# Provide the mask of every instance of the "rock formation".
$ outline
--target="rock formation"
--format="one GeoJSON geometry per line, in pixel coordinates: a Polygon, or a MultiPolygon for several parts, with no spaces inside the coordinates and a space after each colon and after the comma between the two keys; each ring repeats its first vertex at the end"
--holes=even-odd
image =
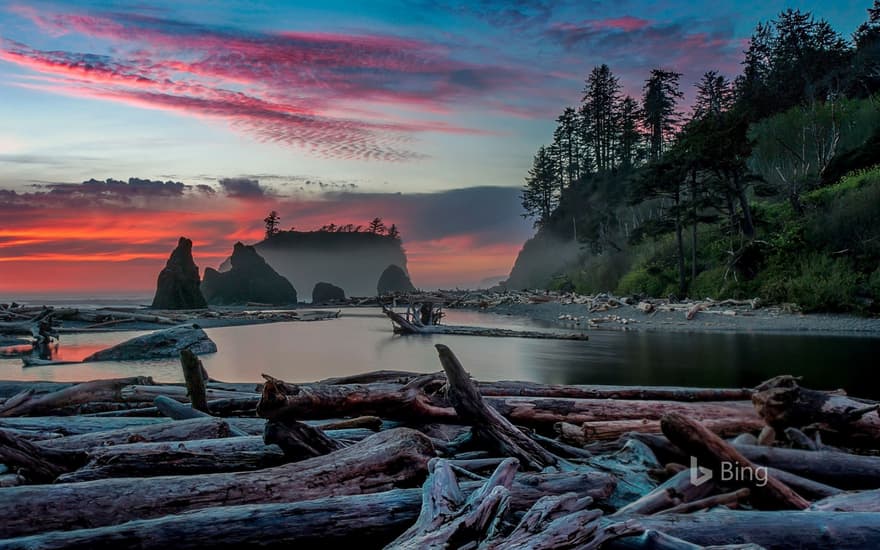
{"type": "Polygon", "coordinates": [[[287,279],[277,273],[257,252],[255,248],[238,242],[235,246],[230,261],[231,268],[227,271],[221,272],[206,267],[202,291],[209,304],[223,305],[242,304],[254,302],[276,305],[296,304],[297,300],[296,290],[287,279]]]}
{"type": "Polygon", "coordinates": [[[197,324],[186,324],[154,332],[128,340],[112,347],[97,352],[85,358],[82,362],[106,361],[147,360],[165,358],[178,358],[182,349],[187,349],[195,354],[213,353],[217,351],[217,346],[197,324]]]}
{"type": "Polygon", "coordinates": [[[377,285],[377,293],[380,295],[392,292],[406,292],[416,290],[407,273],[401,267],[391,264],[384,270],[379,278],[377,285]]]}
{"type": "Polygon", "coordinates": [[[329,303],[335,301],[341,301],[345,300],[345,293],[343,289],[330,283],[322,282],[318,282],[314,287],[312,293],[312,304],[318,304],[329,303]]]}
{"type": "Polygon", "coordinates": [[[192,241],[184,237],[180,237],[178,244],[170,256],[165,267],[158,276],[156,292],[151,307],[159,309],[187,309],[206,308],[207,304],[200,290],[200,281],[198,267],[194,262],[192,254],[192,241]]]}
{"type": "Polygon", "coordinates": [[[375,296],[376,283],[383,271],[391,263],[407,271],[407,258],[400,239],[368,232],[292,231],[283,231],[253,246],[266,262],[300,291],[300,300],[310,300],[308,293],[319,281],[330,282],[344,289],[347,296],[375,296]]]}

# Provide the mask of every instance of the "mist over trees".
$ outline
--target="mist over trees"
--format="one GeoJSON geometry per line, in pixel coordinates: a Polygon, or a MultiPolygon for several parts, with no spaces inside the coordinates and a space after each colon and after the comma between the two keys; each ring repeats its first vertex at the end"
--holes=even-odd
{"type": "Polygon", "coordinates": [[[521,193],[525,216],[532,219],[540,234],[579,243],[582,258],[547,284],[573,286],[584,292],[610,290],[647,294],[704,297],[762,297],[777,301],[799,301],[808,309],[852,309],[880,298],[880,147],[880,0],[875,0],[864,23],[846,38],[821,17],[788,8],[771,21],[758,24],[744,53],[741,74],[732,76],[711,69],[690,89],[682,89],[680,72],[659,66],[646,74],[640,99],[623,95],[619,79],[608,65],[600,64],[587,74],[581,104],[563,108],[549,144],[539,147],[521,193]],[[842,247],[829,251],[827,230],[845,233],[857,241],[833,238],[842,247]],[[847,216],[858,219],[860,231],[843,230],[847,216]],[[811,284],[820,290],[810,297],[800,290],[811,284]]]}

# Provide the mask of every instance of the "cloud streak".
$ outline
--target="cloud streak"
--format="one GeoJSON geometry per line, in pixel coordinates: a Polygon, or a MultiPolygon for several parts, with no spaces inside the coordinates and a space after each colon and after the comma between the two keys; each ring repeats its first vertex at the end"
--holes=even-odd
{"type": "Polygon", "coordinates": [[[448,49],[428,42],[384,35],[244,31],[129,13],[45,13],[26,6],[14,6],[11,10],[53,37],[73,34],[107,42],[110,55],[60,50],[40,50],[19,42],[4,39],[0,48],[0,59],[46,76],[42,82],[21,85],[67,95],[108,100],[143,107],[226,120],[231,126],[263,140],[296,146],[326,157],[347,159],[408,160],[422,156],[411,150],[411,139],[422,133],[482,134],[486,132],[437,120],[437,116],[449,114],[458,101],[480,103],[482,96],[509,89],[532,78],[526,71],[464,62],[452,58],[448,49]]]}

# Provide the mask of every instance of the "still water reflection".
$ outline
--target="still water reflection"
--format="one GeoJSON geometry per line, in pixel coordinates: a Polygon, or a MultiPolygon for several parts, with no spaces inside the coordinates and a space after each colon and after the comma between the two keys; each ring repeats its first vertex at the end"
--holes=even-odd
{"type": "MultiPolygon", "coordinates": [[[[337,320],[307,323],[288,323],[207,329],[220,351],[202,358],[213,378],[231,381],[258,381],[262,372],[294,382],[386,369],[428,372],[440,370],[433,343],[449,344],[473,376],[486,380],[517,379],[551,383],[673,385],[732,387],[752,386],[776,374],[803,375],[806,385],[818,388],[843,388],[853,395],[880,399],[880,376],[876,369],[880,338],[777,335],[591,331],[589,342],[452,336],[404,337],[392,336],[388,321],[374,310],[349,309],[337,320]]],[[[150,375],[160,381],[178,381],[183,378],[176,360],[123,363],[99,363],[22,369],[19,359],[0,359],[0,379],[78,380],[113,376],[150,375]]],[[[64,335],[60,352],[65,359],[79,359],[96,349],[142,333],[64,335]]],[[[451,311],[447,323],[533,329],[542,325],[527,320],[479,313],[451,311]]]]}

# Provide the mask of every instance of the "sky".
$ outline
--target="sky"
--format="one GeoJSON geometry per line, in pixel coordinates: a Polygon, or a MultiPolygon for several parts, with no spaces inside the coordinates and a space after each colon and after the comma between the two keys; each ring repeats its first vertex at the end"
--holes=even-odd
{"type": "Polygon", "coordinates": [[[537,147],[551,140],[555,116],[581,99],[585,75],[597,64],[607,63],[620,78],[625,92],[638,97],[647,73],[656,66],[681,71],[686,101],[693,97],[692,83],[707,69],[737,75],[745,44],[756,23],[770,19],[787,6],[815,12],[848,37],[865,17],[871,1],[744,0],[719,2],[606,0],[433,0],[350,2],[335,0],[292,2],[214,0],[141,1],[0,2],[0,293],[149,293],[179,235],[192,238],[199,267],[219,266],[236,241],[258,242],[268,210],[278,210],[283,229],[309,230],[331,222],[362,224],[377,216],[400,227],[414,284],[423,288],[469,287],[507,274],[533,227],[521,214],[519,190],[537,147]]]}

